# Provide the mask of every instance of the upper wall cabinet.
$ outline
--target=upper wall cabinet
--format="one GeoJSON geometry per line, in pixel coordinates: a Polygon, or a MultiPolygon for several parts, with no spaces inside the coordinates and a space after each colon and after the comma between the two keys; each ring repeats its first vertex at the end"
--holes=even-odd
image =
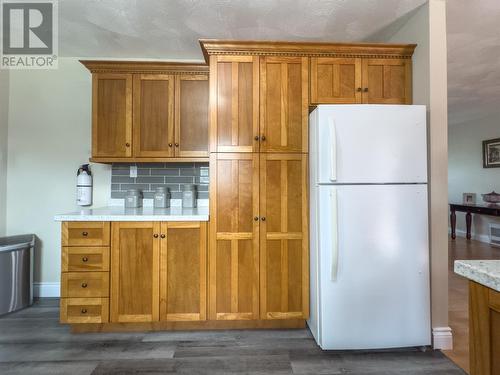
{"type": "Polygon", "coordinates": [[[93,93],[92,160],[99,162],[164,161],[175,159],[179,161],[208,160],[208,101],[209,97],[208,78],[208,66],[200,64],[186,64],[135,62],[98,61],[81,61],[93,73],[93,93]]]}
{"type": "Polygon", "coordinates": [[[133,97],[134,101],[133,110],[133,128],[134,132],[133,137],[133,155],[136,157],[174,157],[174,78],[172,75],[158,74],[134,74],[133,97]]]}
{"type": "Polygon", "coordinates": [[[362,66],[360,58],[313,57],[311,60],[311,103],[324,104],[322,103],[353,104],[362,102],[362,89],[361,76],[362,66]]]}
{"type": "Polygon", "coordinates": [[[132,74],[98,73],[93,76],[93,81],[92,106],[93,110],[92,117],[92,157],[106,157],[115,158],[132,156],[132,74]]]}
{"type": "Polygon", "coordinates": [[[308,108],[309,104],[308,95],[308,57],[292,57],[286,56],[280,57],[262,56],[260,66],[260,152],[307,152],[308,144],[308,108]]]}
{"type": "Polygon", "coordinates": [[[222,56],[212,56],[210,60],[210,106],[211,110],[210,121],[210,152],[257,152],[259,148],[259,130],[258,126],[259,116],[259,61],[257,56],[235,56],[226,55],[222,56]]]}
{"type": "Polygon", "coordinates": [[[362,73],[363,97],[363,103],[396,104],[412,104],[412,69],[411,60],[407,59],[386,59],[378,58],[376,59],[363,59],[362,73]]]}
{"type": "Polygon", "coordinates": [[[208,157],[208,115],[209,88],[208,75],[177,75],[175,83],[175,140],[174,144],[175,148],[175,155],[179,157],[208,157]]]}
{"type": "MultiPolygon", "coordinates": [[[[259,150],[266,152],[307,152],[306,146],[299,147],[295,142],[301,131],[307,135],[307,126],[299,128],[297,120],[303,108],[303,98],[309,96],[306,104],[354,104],[359,103],[394,104],[412,104],[412,81],[411,60],[416,44],[316,43],[211,40],[207,39],[200,41],[206,61],[210,59],[211,73],[213,63],[230,55],[234,58],[247,59],[258,57],[260,61],[260,119],[259,150]],[[308,85],[311,89],[304,94],[304,90],[308,85]],[[304,82],[304,76],[308,76],[304,82]]],[[[212,127],[220,128],[221,124],[216,116],[212,116],[212,127]]],[[[220,88],[213,88],[214,100],[221,99],[220,88]]],[[[230,103],[242,105],[240,98],[231,97],[230,103]]],[[[225,95],[231,95],[231,91],[226,91],[225,95]]],[[[258,146],[254,144],[252,151],[258,146]]],[[[306,115],[303,121],[307,123],[306,115]]],[[[225,151],[217,149],[211,151],[225,151]]]]}

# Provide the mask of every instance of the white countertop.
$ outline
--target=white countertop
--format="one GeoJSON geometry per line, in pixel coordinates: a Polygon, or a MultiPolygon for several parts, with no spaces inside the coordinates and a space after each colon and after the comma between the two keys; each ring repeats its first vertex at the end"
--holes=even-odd
{"type": "Polygon", "coordinates": [[[209,221],[209,211],[208,207],[188,208],[176,207],[178,206],[162,209],[156,209],[152,207],[130,208],[125,208],[122,206],[110,206],[101,208],[83,209],[69,213],[57,215],[54,218],[55,221],[209,221]]]}
{"type": "Polygon", "coordinates": [[[454,272],[478,283],[500,292],[500,260],[456,260],[454,263],[454,272]]]}

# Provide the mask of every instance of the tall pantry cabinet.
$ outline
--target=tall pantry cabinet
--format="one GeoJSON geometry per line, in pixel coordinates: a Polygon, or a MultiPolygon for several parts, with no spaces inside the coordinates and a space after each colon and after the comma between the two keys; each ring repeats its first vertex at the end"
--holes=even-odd
{"type": "Polygon", "coordinates": [[[309,312],[308,215],[307,172],[309,85],[309,62],[307,57],[293,56],[264,56],[254,51],[241,52],[236,49],[220,55],[202,44],[209,56],[210,72],[210,168],[211,172],[209,258],[209,318],[216,320],[240,320],[307,319],[309,312]]]}

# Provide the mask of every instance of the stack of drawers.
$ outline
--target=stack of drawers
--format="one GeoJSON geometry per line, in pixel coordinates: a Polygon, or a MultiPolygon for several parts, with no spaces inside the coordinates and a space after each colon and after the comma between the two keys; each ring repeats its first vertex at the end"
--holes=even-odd
{"type": "Polygon", "coordinates": [[[110,241],[110,222],[62,222],[62,262],[60,319],[62,323],[105,323],[109,321],[110,241]]]}

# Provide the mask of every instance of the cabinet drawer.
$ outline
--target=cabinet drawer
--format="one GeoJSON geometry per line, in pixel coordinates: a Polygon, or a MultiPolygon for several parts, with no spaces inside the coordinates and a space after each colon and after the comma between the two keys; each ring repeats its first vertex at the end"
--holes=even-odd
{"type": "Polygon", "coordinates": [[[62,298],[60,302],[60,323],[105,323],[109,321],[109,298],[62,298]]]}
{"type": "Polygon", "coordinates": [[[109,260],[110,252],[109,247],[62,247],[62,272],[83,271],[109,271],[109,260]]]}
{"type": "Polygon", "coordinates": [[[62,227],[62,246],[109,246],[110,242],[110,222],[63,222],[62,227]]]}
{"type": "Polygon", "coordinates": [[[109,272],[69,272],[62,274],[61,291],[61,297],[109,297],[109,272]]]}

